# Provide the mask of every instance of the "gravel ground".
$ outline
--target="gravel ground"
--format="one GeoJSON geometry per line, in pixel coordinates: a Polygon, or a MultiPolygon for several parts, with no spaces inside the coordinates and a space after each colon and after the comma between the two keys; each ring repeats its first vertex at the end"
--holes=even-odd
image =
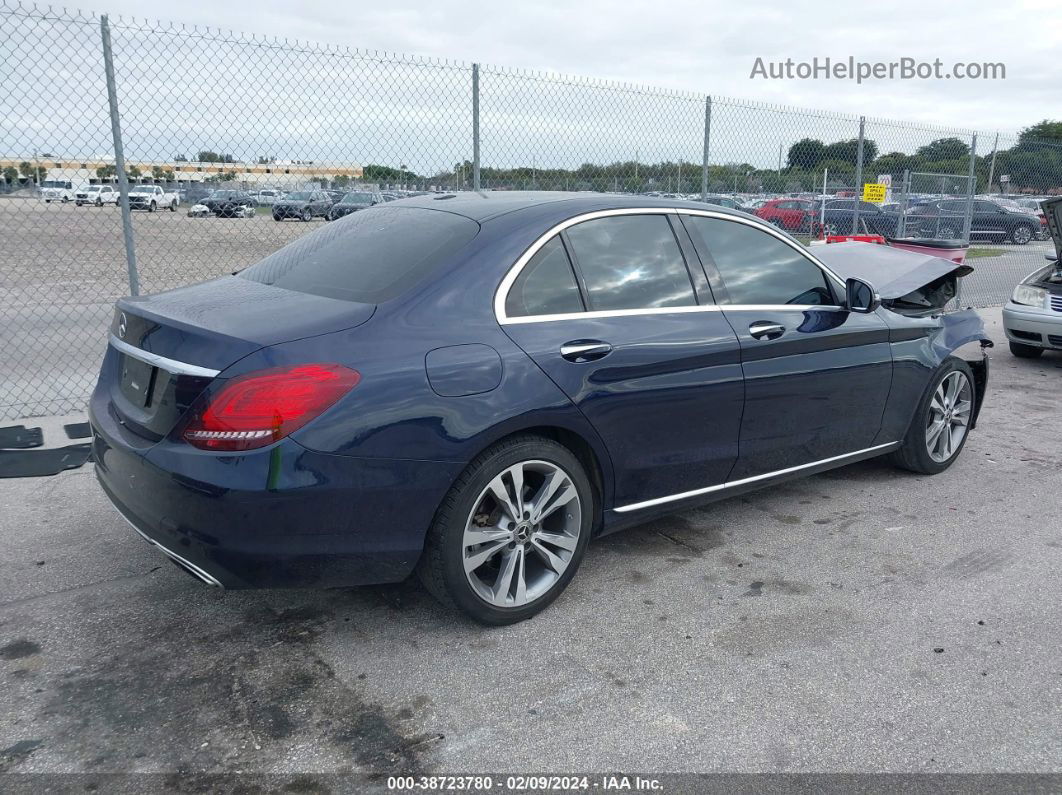
{"type": "Polygon", "coordinates": [[[668,518],[595,542],[571,587],[547,612],[520,626],[481,628],[438,606],[414,583],[343,591],[218,592],[202,586],[155,553],[118,519],[87,468],[46,479],[0,481],[0,771],[103,774],[129,772],[398,773],[498,771],[927,772],[1059,772],[1062,767],[1062,577],[1061,513],[1062,417],[1058,403],[1062,355],[1019,361],[1007,352],[996,311],[988,311],[989,329],[997,341],[989,395],[978,427],[957,464],[940,476],[923,479],[873,460],[668,518]]]}

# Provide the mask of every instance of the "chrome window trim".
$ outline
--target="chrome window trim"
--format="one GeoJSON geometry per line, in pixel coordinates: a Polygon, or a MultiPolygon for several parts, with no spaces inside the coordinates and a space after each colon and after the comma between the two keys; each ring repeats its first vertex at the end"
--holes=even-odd
{"type": "Polygon", "coordinates": [[[626,513],[707,494],[718,492],[808,469],[825,464],[839,462],[872,452],[898,448],[902,442],[896,441],[788,468],[694,490],[665,496],[614,508],[615,513],[626,513]]]}
{"type": "Polygon", "coordinates": [[[511,317],[506,314],[505,305],[509,291],[525,266],[550,239],[566,229],[583,222],[608,217],[631,215],[690,215],[714,218],[745,224],[770,234],[804,256],[831,278],[842,288],[846,285],[841,278],[800,245],[790,240],[769,224],[716,211],[687,208],[652,207],[638,207],[593,211],[575,216],[555,225],[536,239],[513,264],[501,281],[494,295],[494,309],[496,318],[500,325],[548,322],[582,318],[586,319],[696,312],[735,311],[810,310],[838,310],[843,308],[836,305],[756,305],[720,304],[591,311],[511,317]]]}
{"type": "Polygon", "coordinates": [[[555,320],[577,317],[612,317],[633,314],[662,314],[677,311],[705,310],[704,305],[690,305],[678,307],[648,308],[616,310],[603,310],[553,315],[525,316],[510,318],[506,315],[505,304],[509,291],[525,266],[552,237],[573,226],[583,222],[602,218],[632,215],[675,215],[675,209],[666,207],[651,207],[647,208],[617,208],[583,213],[556,224],[532,243],[510,268],[496,290],[494,300],[495,317],[501,325],[525,322],[545,322],[544,318],[555,320]]]}
{"type": "Polygon", "coordinates": [[[136,359],[174,374],[214,378],[219,374],[220,370],[212,369],[175,360],[140,349],[118,338],[112,332],[109,339],[109,344],[119,351],[136,359]]]}

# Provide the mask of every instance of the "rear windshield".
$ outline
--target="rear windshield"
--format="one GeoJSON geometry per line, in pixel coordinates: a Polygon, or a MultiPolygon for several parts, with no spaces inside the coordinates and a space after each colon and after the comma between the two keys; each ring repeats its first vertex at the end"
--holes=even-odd
{"type": "Polygon", "coordinates": [[[374,207],[347,216],[293,242],[240,273],[240,277],[290,290],[333,298],[373,304],[392,299],[416,283],[436,265],[469,243],[479,231],[479,225],[470,219],[447,212],[415,208],[374,207]]]}

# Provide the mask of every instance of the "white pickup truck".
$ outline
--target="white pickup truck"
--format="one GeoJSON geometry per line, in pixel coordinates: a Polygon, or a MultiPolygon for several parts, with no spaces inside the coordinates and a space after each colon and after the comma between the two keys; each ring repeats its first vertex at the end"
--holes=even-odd
{"type": "Polygon", "coordinates": [[[118,190],[115,186],[108,184],[101,185],[88,185],[78,189],[73,199],[78,207],[87,204],[98,206],[105,204],[117,204],[120,195],[118,190]]]}
{"type": "Polygon", "coordinates": [[[132,185],[129,190],[130,209],[142,209],[152,213],[159,209],[168,209],[175,213],[180,202],[179,195],[175,192],[167,192],[159,185],[132,185]]]}

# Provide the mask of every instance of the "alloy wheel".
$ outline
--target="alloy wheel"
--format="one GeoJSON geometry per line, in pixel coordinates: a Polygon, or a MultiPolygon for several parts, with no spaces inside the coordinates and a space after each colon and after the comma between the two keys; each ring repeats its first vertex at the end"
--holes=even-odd
{"type": "Polygon", "coordinates": [[[1014,229],[1011,236],[1013,242],[1019,245],[1024,245],[1031,241],[1032,233],[1028,226],[1021,225],[1014,229]]]}
{"type": "Polygon", "coordinates": [[[555,586],[573,559],[582,531],[582,509],[577,489],[569,473],[556,464],[541,460],[528,460],[510,466],[494,477],[478,496],[467,520],[462,540],[462,556],[466,577],[476,594],[490,604],[499,607],[520,607],[541,598],[555,586]]]}
{"type": "Polygon", "coordinates": [[[939,384],[930,403],[926,428],[926,448],[932,460],[938,463],[945,463],[957,452],[967,434],[972,408],[972,386],[966,375],[959,371],[951,371],[939,384]]]}

